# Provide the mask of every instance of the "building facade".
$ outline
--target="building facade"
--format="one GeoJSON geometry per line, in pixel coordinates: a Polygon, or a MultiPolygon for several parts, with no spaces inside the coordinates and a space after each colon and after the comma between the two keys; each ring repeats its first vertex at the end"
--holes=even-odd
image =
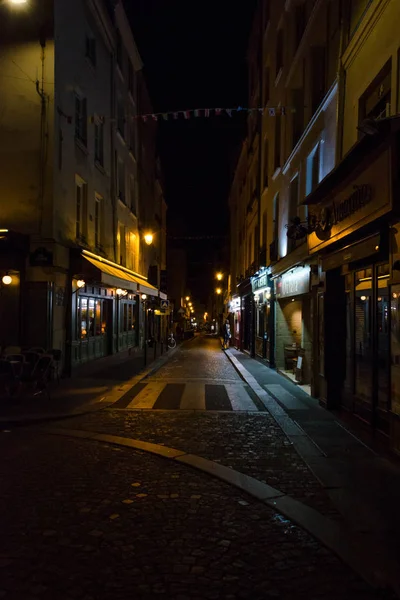
{"type": "MultiPolygon", "coordinates": [[[[399,293],[398,212],[396,201],[398,185],[398,135],[399,43],[394,28],[399,16],[400,6],[394,0],[360,0],[349,2],[310,0],[283,3],[273,0],[260,2],[255,21],[262,24],[262,69],[253,68],[260,78],[262,123],[258,225],[260,249],[251,282],[256,314],[254,329],[254,354],[302,386],[328,408],[339,408],[360,419],[373,430],[382,433],[395,449],[400,449],[398,352],[399,338],[397,315],[399,293]]],[[[232,227],[249,237],[256,228],[234,210],[231,202],[232,227]]],[[[231,272],[236,274],[241,267],[238,250],[231,250],[231,272]]],[[[247,177],[252,177],[252,165],[247,163],[247,177]]],[[[237,195],[235,178],[230,197],[237,195]]]]}
{"type": "Polygon", "coordinates": [[[96,358],[138,347],[144,343],[144,310],[149,309],[140,297],[160,299],[159,287],[149,282],[144,253],[148,250],[142,245],[140,224],[142,201],[139,191],[140,151],[137,112],[142,64],[122,4],[100,0],[73,0],[67,3],[49,0],[35,7],[2,3],[1,16],[9,27],[0,44],[0,55],[6,66],[2,67],[1,92],[4,117],[0,125],[1,223],[0,275],[11,277],[11,283],[2,284],[0,303],[2,348],[12,345],[61,349],[65,371],[70,374],[77,367],[96,358]]]}

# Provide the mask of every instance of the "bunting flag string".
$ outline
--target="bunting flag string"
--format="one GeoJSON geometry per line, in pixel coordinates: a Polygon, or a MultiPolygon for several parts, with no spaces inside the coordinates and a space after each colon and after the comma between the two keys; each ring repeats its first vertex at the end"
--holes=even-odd
{"type": "MultiPolygon", "coordinates": [[[[127,117],[124,121],[135,120],[140,120],[144,123],[151,121],[168,121],[181,119],[186,120],[203,117],[208,118],[212,116],[220,117],[225,115],[231,118],[237,113],[249,113],[247,114],[257,113],[271,117],[284,116],[290,113],[295,113],[296,109],[293,107],[282,106],[274,107],[256,107],[252,108],[239,106],[234,108],[203,108],[155,113],[143,114],[127,117]]],[[[99,121],[103,123],[107,117],[100,115],[91,115],[88,120],[92,123],[99,121]]]]}

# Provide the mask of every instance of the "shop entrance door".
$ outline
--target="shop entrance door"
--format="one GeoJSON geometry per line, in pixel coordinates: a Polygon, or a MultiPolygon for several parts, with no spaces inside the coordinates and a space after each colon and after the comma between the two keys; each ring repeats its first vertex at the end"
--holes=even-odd
{"type": "Polygon", "coordinates": [[[380,431],[389,434],[389,379],[390,357],[389,318],[389,264],[380,264],[358,270],[346,276],[346,376],[344,384],[343,406],[380,431]]]}

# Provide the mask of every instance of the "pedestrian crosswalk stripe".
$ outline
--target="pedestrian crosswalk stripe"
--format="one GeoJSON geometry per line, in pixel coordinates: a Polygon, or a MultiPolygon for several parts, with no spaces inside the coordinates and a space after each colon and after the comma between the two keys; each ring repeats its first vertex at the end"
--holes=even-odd
{"type": "Polygon", "coordinates": [[[251,399],[244,386],[233,384],[224,384],[227,391],[233,410],[238,411],[242,410],[251,411],[257,411],[257,408],[251,399]]]}
{"type": "Polygon", "coordinates": [[[197,383],[189,383],[185,385],[184,392],[181,401],[180,405],[180,409],[186,410],[190,409],[195,410],[205,410],[206,406],[205,393],[205,389],[204,385],[197,383]]]}
{"type": "Polygon", "coordinates": [[[247,390],[247,386],[242,383],[219,384],[189,383],[171,383],[159,380],[149,382],[135,388],[135,395],[127,393],[123,403],[117,402],[114,408],[123,408],[135,410],[143,409],[164,410],[187,410],[236,411],[256,412],[260,410],[254,403],[247,390]]]}
{"type": "Polygon", "coordinates": [[[167,383],[151,383],[153,382],[147,384],[145,388],[138,394],[128,406],[128,408],[145,409],[149,409],[153,408],[153,406],[158,396],[160,395],[166,384],[167,383]]]}

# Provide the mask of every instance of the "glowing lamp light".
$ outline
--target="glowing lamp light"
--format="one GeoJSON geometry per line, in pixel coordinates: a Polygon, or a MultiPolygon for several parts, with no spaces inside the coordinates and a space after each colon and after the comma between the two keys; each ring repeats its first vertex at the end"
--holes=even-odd
{"type": "Polygon", "coordinates": [[[220,281],[222,280],[223,276],[224,275],[220,272],[219,271],[216,275],[217,280],[220,281]]]}
{"type": "Polygon", "coordinates": [[[217,288],[216,291],[216,292],[219,296],[222,292],[221,288],[217,288]]]}
{"type": "Polygon", "coordinates": [[[116,293],[119,297],[120,296],[124,295],[124,290],[120,288],[118,288],[116,289],[116,293]]]}
{"type": "Polygon", "coordinates": [[[361,297],[361,301],[364,301],[368,298],[364,295],[362,296],[361,297]]]}
{"type": "Polygon", "coordinates": [[[26,4],[27,2],[27,0],[10,0],[10,3],[14,5],[19,5],[26,4]]]}
{"type": "Polygon", "coordinates": [[[2,281],[4,285],[10,285],[12,282],[12,277],[9,275],[5,275],[4,277],[3,275],[2,281]]]}
{"type": "Polygon", "coordinates": [[[142,294],[141,297],[142,300],[146,300],[147,299],[147,295],[146,294],[142,294]]]}
{"type": "Polygon", "coordinates": [[[144,237],[145,242],[147,245],[151,245],[153,242],[153,234],[151,233],[146,233],[144,237]]]}
{"type": "Polygon", "coordinates": [[[84,287],[85,285],[85,281],[83,280],[77,280],[77,287],[80,289],[84,287]]]}

